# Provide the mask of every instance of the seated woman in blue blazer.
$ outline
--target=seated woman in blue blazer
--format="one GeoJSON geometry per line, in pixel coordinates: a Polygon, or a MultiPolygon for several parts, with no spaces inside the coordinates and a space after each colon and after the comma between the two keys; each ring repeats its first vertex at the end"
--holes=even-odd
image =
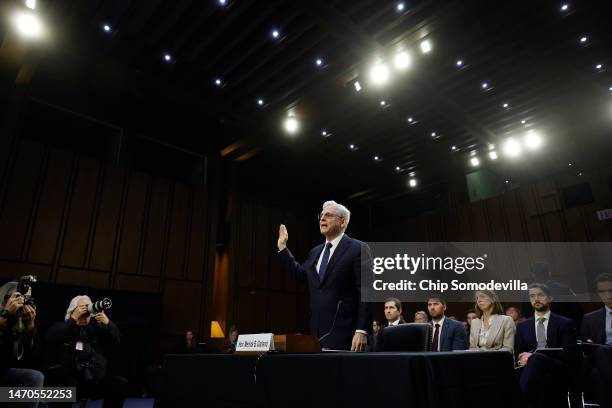
{"type": "Polygon", "coordinates": [[[476,303],[474,308],[477,318],[473,319],[471,323],[470,334],[470,350],[507,350],[513,353],[516,327],[511,317],[505,315],[503,308],[497,295],[492,291],[483,290],[476,292],[476,303]]]}

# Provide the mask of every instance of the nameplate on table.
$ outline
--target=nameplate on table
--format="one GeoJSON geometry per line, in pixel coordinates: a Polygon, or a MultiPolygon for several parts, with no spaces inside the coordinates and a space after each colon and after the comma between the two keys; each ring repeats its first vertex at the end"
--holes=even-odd
{"type": "Polygon", "coordinates": [[[273,333],[261,333],[259,334],[243,334],[239,335],[236,344],[236,353],[261,353],[273,350],[275,350],[274,346],[273,333]]]}

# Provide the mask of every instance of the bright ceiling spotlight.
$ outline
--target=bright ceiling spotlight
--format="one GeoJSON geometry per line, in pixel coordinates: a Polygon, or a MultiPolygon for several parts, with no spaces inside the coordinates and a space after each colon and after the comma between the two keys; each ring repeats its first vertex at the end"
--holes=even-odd
{"type": "Polygon", "coordinates": [[[454,144],[452,147],[451,145],[451,150],[455,151],[456,150],[456,146],[454,144]]]}
{"type": "Polygon", "coordinates": [[[414,178],[410,178],[409,181],[409,185],[411,188],[415,188],[417,185],[417,180],[414,178]]]}
{"type": "Polygon", "coordinates": [[[13,23],[18,32],[24,37],[34,39],[39,38],[43,35],[44,29],[42,24],[38,16],[31,12],[17,12],[13,17],[13,23]]]}
{"type": "Polygon", "coordinates": [[[432,51],[432,45],[431,41],[427,40],[423,40],[420,44],[420,48],[422,52],[422,53],[426,54],[432,51]]]}
{"type": "Polygon", "coordinates": [[[410,56],[407,52],[403,51],[398,53],[397,53],[394,58],[394,65],[396,69],[400,70],[404,70],[410,67],[411,64],[411,60],[410,56]]]}
{"type": "Polygon", "coordinates": [[[222,82],[220,78],[216,78],[214,82],[215,82],[215,85],[220,86],[222,85],[222,82]]]}
{"type": "Polygon", "coordinates": [[[396,8],[397,12],[402,12],[405,8],[405,4],[402,2],[401,2],[397,4],[396,8]]]}
{"type": "Polygon", "coordinates": [[[583,44],[584,44],[588,42],[588,37],[586,36],[582,36],[581,38],[580,36],[579,42],[583,44]]]}
{"type": "Polygon", "coordinates": [[[36,0],[26,0],[25,3],[26,7],[33,10],[36,8],[36,0]]]}
{"type": "Polygon", "coordinates": [[[603,69],[603,65],[602,64],[598,64],[595,66],[596,70],[601,70],[603,69]]]}
{"type": "Polygon", "coordinates": [[[386,105],[386,101],[385,100],[381,100],[379,103],[381,107],[384,107],[386,105]]]}
{"type": "Polygon", "coordinates": [[[457,67],[461,67],[463,65],[463,61],[460,59],[456,61],[456,65],[457,67]]]}
{"type": "Polygon", "coordinates": [[[509,106],[509,104],[508,103],[504,103],[503,106],[503,108],[508,108],[509,106]]]}
{"type": "Polygon", "coordinates": [[[390,75],[389,70],[386,64],[382,63],[377,63],[371,68],[369,77],[372,83],[376,85],[381,85],[385,84],[388,80],[390,75]]]}
{"type": "Polygon", "coordinates": [[[353,144],[350,144],[349,147],[351,150],[356,150],[357,148],[357,146],[353,144]]]}
{"type": "Polygon", "coordinates": [[[264,101],[263,99],[259,99],[258,98],[257,103],[259,106],[263,106],[264,105],[264,101]]]}
{"type": "Polygon", "coordinates": [[[327,131],[326,130],[322,130],[321,133],[322,136],[327,137],[329,135],[327,131]]]}
{"type": "Polygon", "coordinates": [[[163,57],[166,62],[170,62],[172,60],[172,56],[170,54],[166,53],[163,57]]]}
{"type": "Polygon", "coordinates": [[[284,127],[286,131],[290,134],[292,134],[296,133],[299,129],[299,123],[298,121],[295,117],[291,116],[287,118],[286,118],[284,122],[284,127]]]}
{"type": "Polygon", "coordinates": [[[401,167],[400,166],[396,166],[395,169],[395,170],[399,172],[400,170],[401,172],[401,167]]]}
{"type": "Polygon", "coordinates": [[[412,124],[414,121],[412,117],[408,117],[407,122],[408,120],[408,123],[412,124]]]}
{"type": "Polygon", "coordinates": [[[497,153],[495,152],[497,151],[490,151],[489,154],[490,159],[492,160],[496,160],[498,157],[497,153]]]}
{"type": "Polygon", "coordinates": [[[320,67],[321,66],[323,65],[323,60],[321,58],[317,58],[315,61],[315,64],[320,67]]]}
{"type": "Polygon", "coordinates": [[[223,6],[224,5],[226,5],[227,1],[225,0],[218,0],[219,4],[223,6]]]}
{"type": "Polygon", "coordinates": [[[376,161],[380,161],[380,157],[376,155],[375,157],[374,155],[374,160],[376,161]]]}
{"type": "Polygon", "coordinates": [[[483,82],[481,85],[481,88],[485,90],[488,89],[489,85],[487,82],[483,82]]]}
{"type": "Polygon", "coordinates": [[[521,124],[526,124],[526,120],[521,120],[521,124]]]}
{"type": "Polygon", "coordinates": [[[274,39],[277,39],[280,35],[279,31],[275,29],[274,29],[271,34],[274,39]]]}
{"type": "Polygon", "coordinates": [[[478,167],[480,164],[480,159],[479,161],[478,157],[472,157],[470,160],[470,164],[474,167],[478,167]]]}
{"type": "Polygon", "coordinates": [[[355,81],[354,83],[354,87],[357,92],[359,92],[362,88],[359,82],[360,81],[355,81]]]}
{"type": "Polygon", "coordinates": [[[436,132],[431,132],[431,137],[435,138],[437,136],[436,132]]]}
{"type": "Polygon", "coordinates": [[[560,8],[562,12],[568,11],[569,7],[570,6],[566,3],[562,4],[560,8]]]}
{"type": "Polygon", "coordinates": [[[525,137],[525,144],[529,149],[534,150],[540,148],[543,142],[541,136],[537,133],[531,130],[529,131],[528,131],[525,137]]]}
{"type": "Polygon", "coordinates": [[[511,157],[515,157],[519,156],[522,150],[520,145],[514,138],[510,137],[505,142],[503,146],[503,149],[507,156],[511,157]]]}
{"type": "Polygon", "coordinates": [[[111,32],[111,28],[110,25],[106,24],[103,25],[103,30],[108,33],[111,32]]]}

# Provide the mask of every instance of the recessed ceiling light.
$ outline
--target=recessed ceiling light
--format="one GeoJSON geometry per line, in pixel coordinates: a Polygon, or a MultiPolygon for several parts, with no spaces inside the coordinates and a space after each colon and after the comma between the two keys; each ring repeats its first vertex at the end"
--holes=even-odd
{"type": "Polygon", "coordinates": [[[463,61],[460,59],[456,61],[456,66],[461,67],[463,65],[463,61]]]}
{"type": "Polygon", "coordinates": [[[386,105],[386,101],[384,100],[382,100],[379,102],[380,106],[384,106],[386,105]]]}
{"type": "Polygon", "coordinates": [[[172,60],[172,56],[170,54],[166,53],[163,57],[166,62],[170,62],[172,60]]]}
{"type": "Polygon", "coordinates": [[[354,87],[357,92],[359,92],[362,88],[359,82],[360,81],[355,81],[354,83],[354,87]]]}
{"type": "Polygon", "coordinates": [[[264,101],[263,99],[259,99],[258,98],[257,103],[259,106],[263,106],[264,105],[264,101]]]}
{"type": "Polygon", "coordinates": [[[219,4],[222,5],[226,5],[227,1],[225,0],[218,0],[219,4]]]}
{"type": "Polygon", "coordinates": [[[27,8],[34,10],[36,7],[36,0],[26,0],[25,3],[27,8]]]}
{"type": "Polygon", "coordinates": [[[507,185],[510,181],[509,180],[505,180],[505,182],[507,185]]]}
{"type": "Polygon", "coordinates": [[[526,124],[526,120],[521,120],[521,124],[526,124]]]}
{"type": "Polygon", "coordinates": [[[284,123],[284,127],[287,132],[291,134],[292,134],[296,133],[299,129],[299,124],[298,120],[294,117],[289,117],[285,119],[284,123]]]}
{"type": "Polygon", "coordinates": [[[580,36],[579,42],[583,44],[587,43],[588,39],[588,37],[586,36],[582,36],[581,38],[580,36]]]}
{"type": "Polygon", "coordinates": [[[436,137],[437,133],[436,135],[436,132],[432,132],[431,135],[431,137],[436,137]]]}
{"type": "Polygon", "coordinates": [[[519,143],[514,139],[511,137],[504,142],[503,149],[506,154],[511,157],[517,157],[521,152],[521,147],[519,143]]]}
{"type": "Polygon", "coordinates": [[[328,132],[326,130],[322,130],[321,133],[322,136],[328,136],[328,132]]]}
{"type": "Polygon", "coordinates": [[[23,37],[30,38],[37,38],[42,36],[44,31],[43,26],[39,17],[34,12],[26,11],[24,12],[19,12],[13,16],[13,23],[15,27],[23,37]]]}
{"type": "Polygon", "coordinates": [[[478,157],[471,157],[470,162],[473,167],[476,167],[480,165],[480,159],[479,161],[478,157]]]}
{"type": "Polygon", "coordinates": [[[529,131],[528,131],[525,137],[525,145],[530,149],[534,150],[540,148],[543,142],[541,136],[537,133],[531,130],[529,131]]]}
{"type": "Polygon", "coordinates": [[[222,82],[220,78],[216,78],[215,81],[214,81],[217,86],[221,86],[222,84],[222,82]]]}
{"type": "Polygon", "coordinates": [[[356,148],[357,147],[353,144],[350,144],[349,147],[351,150],[355,150],[356,148]]]}
{"type": "Polygon", "coordinates": [[[509,104],[508,103],[504,103],[503,106],[503,108],[508,108],[509,106],[509,104]]]}
{"type": "Polygon", "coordinates": [[[274,29],[271,34],[274,39],[277,39],[280,35],[279,31],[275,29],[274,29]]]}
{"type": "Polygon", "coordinates": [[[394,58],[394,66],[399,70],[403,70],[408,68],[411,64],[411,60],[410,55],[406,52],[402,51],[402,52],[397,53],[394,58]]]}
{"type": "Polygon", "coordinates": [[[612,93],[612,86],[610,86],[609,88],[609,92],[610,90],[612,93]]]}
{"type": "Polygon", "coordinates": [[[582,176],[582,172],[580,172],[579,171],[578,176],[582,176]]]}
{"type": "Polygon", "coordinates": [[[415,188],[417,185],[417,180],[413,178],[410,178],[409,181],[409,185],[411,188],[415,188]]]}
{"type": "Polygon", "coordinates": [[[451,145],[451,150],[455,151],[456,150],[456,146],[454,144],[452,147],[451,145]]]}
{"type": "Polygon", "coordinates": [[[560,8],[562,12],[563,10],[564,12],[568,10],[569,9],[569,5],[566,3],[564,4],[562,4],[560,8]]]}
{"type": "Polygon", "coordinates": [[[568,162],[568,166],[572,167],[570,166],[574,165],[570,162],[569,164],[568,162]]]}
{"type": "Polygon", "coordinates": [[[400,166],[396,166],[395,169],[397,171],[401,171],[401,170],[400,166]]]}
{"type": "Polygon", "coordinates": [[[498,157],[497,153],[494,151],[490,151],[489,154],[490,159],[492,160],[496,160],[498,157]]]}
{"type": "Polygon", "coordinates": [[[603,69],[603,65],[602,64],[598,64],[594,67],[598,70],[602,70],[603,69]]]}
{"type": "Polygon", "coordinates": [[[107,24],[104,24],[103,26],[103,30],[108,33],[111,32],[111,26],[107,24]]]}
{"type": "Polygon", "coordinates": [[[401,2],[397,4],[396,9],[399,12],[403,11],[405,8],[405,4],[402,2],[401,2]]]}
{"type": "Polygon", "coordinates": [[[381,160],[380,159],[380,157],[376,155],[375,157],[374,155],[374,160],[377,161],[381,160]]]}
{"type": "Polygon", "coordinates": [[[409,122],[407,123],[412,123],[410,124],[414,123],[414,119],[412,117],[408,117],[407,121],[409,122]]]}
{"type": "Polygon", "coordinates": [[[422,52],[422,53],[426,54],[432,51],[432,45],[430,41],[428,40],[423,40],[420,44],[420,48],[422,52]]]}
{"type": "Polygon", "coordinates": [[[483,82],[481,85],[482,90],[483,89],[487,89],[488,88],[488,84],[487,82],[483,82]]]}
{"type": "Polygon", "coordinates": [[[320,67],[321,66],[323,65],[323,60],[321,58],[317,58],[315,61],[315,64],[320,67]]]}
{"type": "Polygon", "coordinates": [[[382,63],[377,63],[371,68],[369,77],[372,83],[376,85],[383,85],[388,81],[389,77],[389,70],[386,64],[382,63]]]}

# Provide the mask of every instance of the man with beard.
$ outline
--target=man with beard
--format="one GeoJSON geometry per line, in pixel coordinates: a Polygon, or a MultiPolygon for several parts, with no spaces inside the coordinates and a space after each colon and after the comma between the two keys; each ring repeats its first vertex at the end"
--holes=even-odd
{"type": "Polygon", "coordinates": [[[429,315],[431,316],[431,325],[433,326],[432,339],[432,351],[437,352],[445,352],[459,350],[466,350],[468,347],[467,335],[462,323],[446,317],[445,312],[447,308],[446,300],[440,296],[432,296],[427,301],[429,315]]]}
{"type": "Polygon", "coordinates": [[[297,278],[306,279],[309,287],[311,316],[311,334],[320,338],[321,345],[326,348],[356,351],[365,351],[368,333],[371,329],[371,304],[361,301],[361,272],[362,266],[371,270],[372,260],[368,245],[345,234],[350,218],[350,213],[346,207],[333,201],[328,201],[323,204],[319,219],[319,229],[326,242],[313,248],[304,263],[298,263],[287,247],[288,235],[287,227],[281,224],[279,228],[278,247],[278,258],[285,269],[297,278]]]}
{"type": "Polygon", "coordinates": [[[575,356],[577,337],[577,332],[572,320],[550,312],[550,305],[553,299],[549,288],[543,284],[534,283],[529,286],[529,300],[535,311],[535,315],[518,324],[515,339],[515,354],[518,358],[518,363],[522,370],[520,374],[520,386],[529,404],[540,407],[550,407],[567,406],[567,394],[571,381],[571,370],[575,363],[575,356]],[[553,348],[563,349],[555,353],[536,352],[536,350],[553,348]]]}

